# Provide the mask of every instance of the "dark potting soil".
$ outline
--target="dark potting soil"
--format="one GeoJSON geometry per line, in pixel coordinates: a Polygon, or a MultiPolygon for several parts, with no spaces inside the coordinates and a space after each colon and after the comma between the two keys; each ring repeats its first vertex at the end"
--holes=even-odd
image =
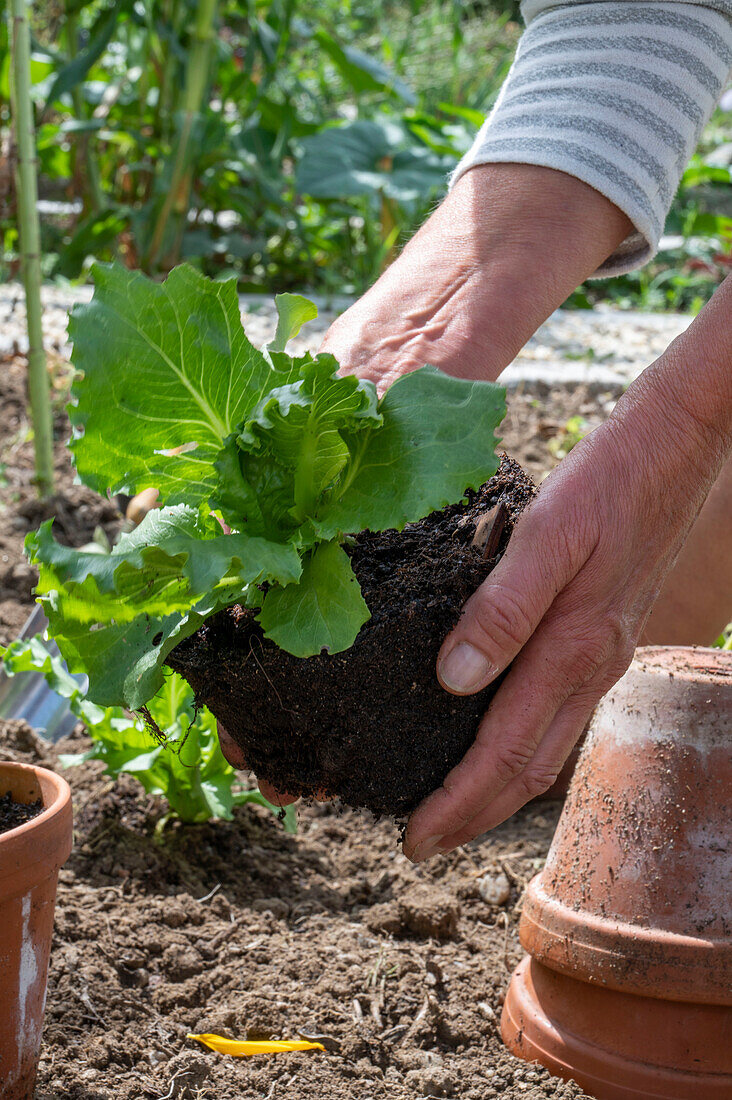
{"type": "Polygon", "coordinates": [[[253,612],[236,607],[220,613],[170,654],[167,663],[189,681],[200,703],[207,705],[242,749],[250,769],[279,790],[303,797],[320,792],[379,815],[404,816],[435,789],[472,744],[478,723],[500,680],[474,696],[457,697],[443,691],[435,676],[435,661],[443,639],[457,621],[463,605],[501,558],[520,513],[536,494],[533,484],[515,461],[504,455],[497,474],[476,493],[399,531],[359,534],[349,552],[371,616],[348,651],[302,659],[282,651],[263,637],[253,612]],[[500,501],[506,506],[507,518],[496,555],[486,562],[472,543],[478,519],[500,501]]]}
{"type": "Polygon", "coordinates": [[[13,800],[11,792],[0,796],[0,834],[7,832],[27,822],[42,812],[43,807],[41,799],[29,804],[20,803],[13,800]]]}

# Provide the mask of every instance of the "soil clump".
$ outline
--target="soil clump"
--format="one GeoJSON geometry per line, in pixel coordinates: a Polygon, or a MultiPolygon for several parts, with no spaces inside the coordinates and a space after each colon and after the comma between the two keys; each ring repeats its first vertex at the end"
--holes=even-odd
{"type": "Polygon", "coordinates": [[[191,683],[198,702],[209,707],[243,751],[249,766],[278,790],[299,796],[339,796],[349,807],[366,807],[378,816],[403,817],[436,788],[472,744],[480,718],[501,682],[500,678],[480,693],[459,698],[446,692],[436,680],[435,661],[444,638],[458,620],[463,605],[499,561],[521,512],[536,494],[533,484],[514,460],[503,455],[498,472],[478,492],[469,492],[464,500],[405,527],[403,531],[361,532],[347,549],[371,614],[350,650],[302,659],[288,654],[263,637],[253,611],[235,607],[219,613],[169,655],[167,663],[191,683]],[[487,561],[472,542],[479,519],[501,502],[507,516],[495,555],[487,561]]]}

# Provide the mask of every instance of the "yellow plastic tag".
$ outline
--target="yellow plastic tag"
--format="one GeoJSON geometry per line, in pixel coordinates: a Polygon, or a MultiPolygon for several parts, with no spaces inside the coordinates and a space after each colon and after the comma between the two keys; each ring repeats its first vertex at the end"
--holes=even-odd
{"type": "Polygon", "coordinates": [[[229,1039],[215,1034],[206,1033],[204,1034],[188,1034],[186,1038],[198,1041],[216,1052],[236,1057],[246,1057],[255,1055],[312,1050],[324,1050],[323,1044],[302,1040],[242,1041],[229,1039]]]}

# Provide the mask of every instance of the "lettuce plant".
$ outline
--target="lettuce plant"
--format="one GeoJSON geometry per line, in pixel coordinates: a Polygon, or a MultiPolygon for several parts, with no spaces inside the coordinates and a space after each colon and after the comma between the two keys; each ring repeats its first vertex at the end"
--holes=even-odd
{"type": "Polygon", "coordinates": [[[427,366],[401,379],[379,400],[373,383],[340,374],[331,354],[287,356],[284,346],[316,312],[308,301],[292,294],[278,297],[278,330],[269,348],[255,350],[242,329],[235,281],[213,282],[183,265],[159,285],[118,265],[96,266],[92,302],[75,308],[69,325],[77,374],[71,391],[72,455],[81,481],[101,493],[159,488],[162,505],[105,555],[70,549],[53,540],[50,521],[26,539],[29,555],[41,572],[37,591],[54,637],[71,671],[87,673],[91,701],[139,709],[162,688],[164,662],[171,649],[220,609],[237,604],[255,609],[266,638],[298,657],[349,649],[369,614],[343,542],[362,530],[399,529],[481,485],[497,469],[495,430],[505,412],[505,392],[494,384],[455,379],[427,366]]]}
{"type": "Polygon", "coordinates": [[[107,775],[114,777],[127,773],[141,784],[146,792],[167,800],[168,812],[159,824],[173,817],[188,823],[201,823],[211,819],[231,820],[233,808],[242,804],[255,802],[282,816],[287,831],[295,832],[296,824],[292,806],[283,811],[268,802],[260,792],[242,787],[233,767],[228,764],[220,749],[214,716],[206,709],[194,707],[193,692],[182,677],[172,673],[147,706],[145,717],[131,714],[119,706],[99,707],[90,701],[83,686],[68,673],[61,658],[53,653],[40,635],[27,640],[16,641],[3,651],[3,662],[6,673],[40,672],[54,691],[66,698],[73,714],[86,725],[92,744],[85,752],[59,756],[61,767],[72,767],[89,760],[103,761],[107,775]],[[151,726],[159,731],[156,741],[151,738],[151,726]]]}

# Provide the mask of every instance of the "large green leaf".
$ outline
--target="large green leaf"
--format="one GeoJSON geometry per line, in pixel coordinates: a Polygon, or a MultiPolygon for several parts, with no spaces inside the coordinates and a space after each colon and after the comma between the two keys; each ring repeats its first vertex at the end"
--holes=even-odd
{"type": "MultiPolygon", "coordinates": [[[[56,642],[71,672],[85,672],[89,679],[88,697],[100,706],[124,705],[130,709],[137,709],[148,702],[163,685],[165,659],[175,645],[192,634],[220,609],[235,604],[241,597],[241,584],[228,589],[218,589],[216,593],[203,598],[186,613],[175,612],[164,616],[140,614],[129,622],[88,622],[86,615],[76,618],[77,601],[64,599],[63,593],[53,591],[39,598],[49,623],[49,632],[56,642]]],[[[82,603],[84,593],[76,589],[82,603]]]]}
{"type": "Polygon", "coordinates": [[[337,542],[321,544],[305,562],[302,583],[282,588],[273,588],[267,594],[258,618],[267,636],[282,648],[299,657],[306,657],[325,651],[336,653],[349,648],[353,643],[362,625],[371,617],[348,556],[337,542]]]}
{"type": "Polygon", "coordinates": [[[175,269],[161,285],[116,264],[94,266],[95,292],[91,302],[74,308],[68,330],[74,343],[73,360],[81,375],[74,380],[70,414],[75,433],[71,445],[80,478],[93,489],[133,492],[152,485],[160,490],[162,501],[195,505],[207,499],[214,481],[213,460],[224,441],[273,383],[271,368],[264,355],[249,343],[242,328],[235,281],[212,282],[185,265],[175,269]]]}
{"type": "Polygon", "coordinates": [[[296,177],[298,190],[313,197],[328,199],[383,195],[399,203],[408,204],[428,197],[446,185],[447,174],[454,165],[456,158],[440,156],[416,140],[404,127],[388,119],[363,120],[325,128],[318,134],[302,139],[303,154],[298,163],[296,177]]]}
{"type": "Polygon", "coordinates": [[[325,30],[318,30],[314,37],[356,93],[378,91],[393,92],[407,104],[412,105],[416,104],[416,97],[409,87],[392,71],[375,58],[351,46],[344,46],[325,30]]]}
{"type": "Polygon", "coordinates": [[[40,565],[39,596],[58,591],[64,614],[81,623],[130,622],[141,613],[157,616],[190,609],[202,596],[239,586],[243,599],[245,586],[266,581],[288,584],[299,579],[302,565],[293,546],[238,534],[225,534],[212,518],[205,523],[194,510],[181,505],[149,513],[135,531],[123,537],[109,554],[75,550],[54,541],[49,520],[26,539],[31,561],[40,565]]]}
{"type": "Polygon", "coordinates": [[[89,71],[107,49],[121,16],[129,11],[132,6],[131,0],[115,0],[108,7],[100,12],[90,30],[88,43],[81,51],[58,70],[47,95],[44,113],[63,95],[71,91],[84,80],[89,71]]]}
{"type": "Polygon", "coordinates": [[[505,389],[491,382],[469,382],[453,378],[430,366],[402,377],[387,392],[378,405],[384,427],[370,434],[357,466],[350,474],[347,489],[314,522],[316,534],[328,540],[341,533],[402,527],[461,498],[467,488],[477,488],[497,470],[495,429],[505,414],[505,389]]]}

